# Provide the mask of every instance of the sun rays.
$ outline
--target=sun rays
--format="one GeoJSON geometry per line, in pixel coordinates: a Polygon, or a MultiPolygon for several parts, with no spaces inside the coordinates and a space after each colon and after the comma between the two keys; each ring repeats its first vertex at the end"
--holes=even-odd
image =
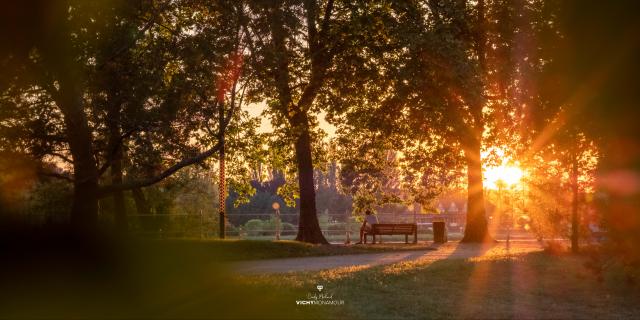
{"type": "Polygon", "coordinates": [[[508,187],[513,186],[519,183],[522,178],[524,174],[522,169],[517,166],[509,165],[502,165],[497,167],[492,167],[486,168],[484,173],[486,184],[486,188],[493,189],[499,189],[503,183],[502,187],[508,187]]]}

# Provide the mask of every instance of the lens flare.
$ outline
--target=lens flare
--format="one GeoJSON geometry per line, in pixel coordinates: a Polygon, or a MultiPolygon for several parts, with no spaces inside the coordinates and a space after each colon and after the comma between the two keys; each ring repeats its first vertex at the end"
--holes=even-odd
{"type": "Polygon", "coordinates": [[[511,187],[519,183],[523,175],[523,170],[516,166],[505,165],[495,167],[490,167],[485,169],[484,175],[486,183],[486,187],[490,189],[498,189],[502,183],[502,187],[511,187]]]}

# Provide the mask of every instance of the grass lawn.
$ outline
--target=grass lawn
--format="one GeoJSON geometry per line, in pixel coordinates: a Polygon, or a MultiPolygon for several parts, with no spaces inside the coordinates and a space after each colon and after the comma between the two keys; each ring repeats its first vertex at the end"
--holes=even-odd
{"type": "Polygon", "coordinates": [[[288,240],[274,241],[248,240],[209,240],[187,239],[176,239],[174,240],[145,240],[138,244],[141,250],[157,250],[162,251],[166,250],[189,251],[191,255],[198,255],[219,261],[257,260],[266,259],[300,257],[372,253],[405,250],[423,250],[431,248],[431,242],[419,242],[418,244],[390,243],[359,245],[315,245],[288,240]]]}
{"type": "Polygon", "coordinates": [[[204,240],[140,240],[128,242],[106,243],[99,241],[95,243],[67,239],[55,241],[44,241],[32,244],[39,249],[26,251],[12,250],[0,266],[0,319],[31,318],[241,318],[249,319],[265,318],[316,318],[307,310],[291,310],[292,302],[304,292],[294,288],[278,294],[272,294],[277,288],[270,284],[256,284],[239,281],[228,269],[227,262],[241,260],[380,252],[392,250],[409,250],[426,249],[428,245],[389,244],[370,246],[325,246],[304,244],[290,241],[204,240]]]}
{"type": "Polygon", "coordinates": [[[337,247],[315,246],[288,242],[164,240],[129,243],[100,250],[86,244],[79,245],[80,253],[65,245],[62,250],[50,244],[39,256],[14,256],[12,260],[4,260],[0,274],[0,318],[211,318],[268,319],[331,318],[348,319],[411,318],[639,318],[638,292],[625,288],[623,281],[599,282],[584,266],[585,258],[572,256],[550,256],[540,252],[516,255],[493,254],[474,259],[443,260],[434,262],[408,262],[369,268],[344,268],[327,271],[275,275],[241,276],[228,271],[227,261],[247,259],[374,252],[396,249],[412,250],[421,246],[391,244],[376,246],[337,247]],[[344,305],[324,306],[298,306],[295,301],[309,299],[318,294],[317,285],[323,285],[324,298],[344,301],[344,305]]]}
{"type": "Polygon", "coordinates": [[[522,318],[636,319],[640,318],[640,291],[629,287],[621,280],[610,279],[601,282],[584,266],[585,258],[567,255],[563,256],[552,256],[542,252],[515,255],[499,255],[470,259],[443,260],[434,262],[412,262],[366,269],[346,268],[330,271],[293,274],[244,277],[243,281],[277,287],[283,294],[303,290],[312,295],[319,292],[315,289],[318,284],[324,285],[323,292],[334,299],[343,300],[345,305],[331,306],[302,306],[297,308],[332,318],[359,319],[483,318],[522,318]]]}

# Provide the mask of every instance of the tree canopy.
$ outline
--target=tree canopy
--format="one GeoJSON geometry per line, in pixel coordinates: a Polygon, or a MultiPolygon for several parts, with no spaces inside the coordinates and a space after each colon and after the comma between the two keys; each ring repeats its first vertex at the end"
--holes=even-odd
{"type": "MultiPolygon", "coordinates": [[[[467,208],[464,242],[489,241],[486,174],[489,165],[513,165],[523,169],[522,194],[536,209],[520,211],[541,223],[570,218],[574,249],[578,248],[582,212],[597,210],[622,237],[637,239],[636,207],[616,204],[636,201],[637,159],[636,93],[634,84],[637,23],[627,14],[638,8],[625,4],[606,7],[588,1],[484,0],[339,1],[335,0],[215,1],[174,0],[144,1],[31,1],[3,6],[0,57],[0,203],[4,211],[16,210],[27,181],[57,181],[36,187],[38,195],[59,187],[66,196],[52,197],[50,203],[69,203],[71,222],[81,230],[95,228],[100,210],[109,207],[120,230],[128,227],[126,203],[132,198],[139,213],[150,213],[148,199],[169,199],[154,195],[158,186],[191,183],[212,198],[216,194],[203,184],[218,174],[222,201],[226,196],[224,178],[229,177],[229,201],[240,204],[256,194],[257,201],[246,206],[263,209],[279,193],[290,208],[298,207],[297,241],[328,244],[318,221],[318,212],[328,210],[327,202],[337,202],[342,211],[351,208],[354,214],[389,203],[420,204],[427,207],[444,192],[465,188],[467,208]],[[260,119],[248,115],[249,106],[266,106],[262,116],[270,119],[271,133],[260,132],[260,119]],[[228,172],[216,172],[214,163],[229,159],[228,172]],[[322,117],[337,129],[329,136],[321,127],[322,117]]],[[[181,207],[191,211],[188,194],[177,192],[181,207]]],[[[614,237],[620,250],[633,251],[626,240],[614,237]]]]}

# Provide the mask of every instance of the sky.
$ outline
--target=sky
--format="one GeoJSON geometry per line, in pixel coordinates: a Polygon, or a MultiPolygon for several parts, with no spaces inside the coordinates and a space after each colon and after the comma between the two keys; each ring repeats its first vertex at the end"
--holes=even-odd
{"type": "MultiPolygon", "coordinates": [[[[258,132],[264,133],[271,132],[273,128],[272,128],[270,120],[268,117],[263,117],[262,112],[267,108],[266,103],[262,102],[262,103],[251,104],[243,106],[243,110],[249,112],[250,116],[255,117],[261,118],[261,124],[258,132]]],[[[329,138],[331,138],[335,136],[336,127],[328,123],[325,119],[326,112],[321,112],[318,116],[319,123],[321,128],[328,134],[329,138]]]]}
{"type": "MultiPolygon", "coordinates": [[[[510,158],[506,157],[503,149],[498,147],[494,147],[482,153],[482,158],[485,159],[489,156],[490,151],[494,152],[503,161],[499,165],[485,166],[484,176],[487,189],[497,189],[497,183],[500,179],[507,184],[512,186],[518,184],[524,173],[517,163],[513,164],[510,163],[510,158]]],[[[261,118],[261,124],[258,131],[262,133],[267,133],[272,131],[270,119],[262,114],[266,107],[266,103],[261,103],[251,104],[243,106],[243,110],[247,111],[252,117],[261,118]]],[[[328,138],[333,138],[335,135],[336,127],[328,123],[325,118],[326,113],[322,112],[316,116],[318,116],[320,127],[328,134],[328,138]]]]}

